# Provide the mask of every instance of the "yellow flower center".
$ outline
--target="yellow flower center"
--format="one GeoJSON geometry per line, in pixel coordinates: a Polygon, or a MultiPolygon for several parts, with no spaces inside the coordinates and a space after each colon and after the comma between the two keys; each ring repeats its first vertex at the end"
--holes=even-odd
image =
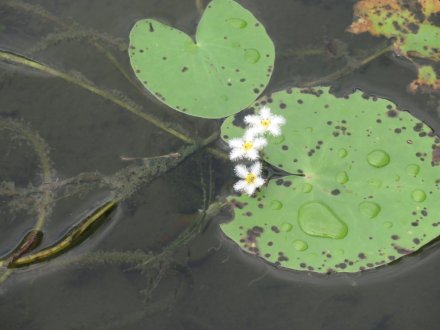
{"type": "Polygon", "coordinates": [[[267,129],[270,125],[271,123],[272,122],[268,119],[262,119],[261,122],[260,122],[263,127],[267,129]]]}
{"type": "Polygon", "coordinates": [[[257,176],[256,175],[252,173],[248,173],[245,178],[246,183],[249,184],[253,184],[257,178],[257,176]]]}
{"type": "Polygon", "coordinates": [[[249,150],[253,149],[253,143],[249,141],[247,141],[243,143],[243,147],[245,151],[251,151],[249,150]]]}

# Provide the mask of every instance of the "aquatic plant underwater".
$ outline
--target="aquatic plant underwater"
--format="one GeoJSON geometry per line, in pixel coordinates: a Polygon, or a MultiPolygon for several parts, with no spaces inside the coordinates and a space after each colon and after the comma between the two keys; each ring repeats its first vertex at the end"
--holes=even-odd
{"type": "MultiPolygon", "coordinates": [[[[205,152],[234,166],[238,180],[229,190],[229,197],[219,196],[216,201],[208,192],[198,218],[160,252],[153,254],[138,252],[98,252],[82,256],[76,262],[133,264],[136,269],[176,267],[172,252],[198,235],[212,219],[227,208],[232,209],[232,219],[220,226],[225,235],[246,251],[282,268],[320,273],[346,272],[354,273],[383,266],[417,250],[440,236],[440,210],[437,205],[440,194],[440,140],[428,126],[388,100],[366,96],[359,89],[344,97],[335,96],[325,85],[390,51],[395,51],[418,69],[418,79],[408,83],[410,91],[438,93],[440,82],[435,69],[440,57],[440,29],[429,18],[440,12],[440,2],[435,0],[419,0],[409,7],[399,1],[361,0],[355,7],[356,20],[348,30],[354,34],[365,32],[390,38],[391,42],[372,55],[320,80],[271,93],[265,90],[271,78],[275,63],[275,47],[264,27],[251,12],[232,0],[213,0],[207,6],[200,19],[195,38],[153,19],[141,19],[131,29],[129,46],[119,40],[69,26],[41,8],[21,1],[8,1],[4,5],[49,19],[73,38],[83,38],[105,55],[137,89],[145,88],[161,103],[185,115],[209,119],[225,118],[219,130],[202,139],[192,136],[182,123],[164,120],[146,111],[123,95],[101,88],[77,72],[66,72],[14,52],[0,51],[1,61],[39,71],[64,80],[107,100],[139,117],[181,141],[184,145],[169,154],[141,160],[112,175],[87,173],[57,181],[46,143],[34,130],[21,121],[0,118],[0,130],[12,140],[29,145],[37,156],[42,174],[42,185],[19,188],[12,182],[0,183],[0,196],[6,198],[11,209],[26,209],[37,216],[36,226],[0,262],[0,283],[4,282],[16,268],[49,261],[83,241],[111,218],[118,204],[132,197],[137,189],[174,168],[198,152],[205,152]],[[44,242],[45,248],[37,249],[42,239],[41,234],[57,200],[66,195],[80,194],[98,187],[112,191],[111,198],[102,201],[57,242],[44,242]],[[137,82],[118,62],[104,43],[126,50],[137,82]]],[[[49,35],[35,52],[61,40],[65,34],[49,35]]]]}

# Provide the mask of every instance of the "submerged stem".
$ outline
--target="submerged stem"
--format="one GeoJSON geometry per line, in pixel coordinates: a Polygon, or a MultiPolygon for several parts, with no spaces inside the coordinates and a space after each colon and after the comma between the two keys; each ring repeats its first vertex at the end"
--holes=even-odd
{"type": "Polygon", "coordinates": [[[195,3],[198,15],[201,16],[202,16],[204,9],[203,0],[195,0],[195,3]]]}
{"type": "Polygon", "coordinates": [[[394,49],[392,45],[388,45],[385,47],[381,48],[368,56],[361,60],[356,61],[347,65],[341,69],[334,72],[326,76],[320,78],[316,80],[300,84],[299,88],[300,87],[311,87],[337,80],[350,73],[373,61],[382,55],[393,50],[394,49]]]}
{"type": "MultiPolygon", "coordinates": [[[[31,68],[51,75],[57,77],[74,84],[97,95],[102,97],[107,100],[134,114],[166,132],[188,144],[193,144],[197,142],[194,139],[179,131],[171,127],[155,117],[142,111],[136,106],[128,102],[105,90],[98,87],[76,75],[72,75],[61,71],[46,65],[16,54],[0,50],[0,59],[31,68]]],[[[207,150],[214,155],[225,159],[229,158],[226,153],[218,149],[208,148],[207,150]]]]}
{"type": "Polygon", "coordinates": [[[65,80],[106,99],[145,120],[170,134],[187,143],[193,144],[195,141],[190,137],[170,127],[156,118],[142,111],[133,105],[121,99],[109,92],[99,88],[79,77],[63,72],[51,67],[16,54],[0,51],[0,59],[2,59],[17,64],[23,65],[51,75],[65,80]]]}
{"type": "MultiPolygon", "coordinates": [[[[10,131],[18,137],[23,139],[32,145],[33,149],[37,155],[41,169],[43,182],[42,186],[53,181],[54,173],[48,154],[49,149],[44,140],[36,133],[22,123],[10,120],[0,120],[0,130],[6,130],[10,131]]],[[[43,189],[37,203],[37,220],[33,229],[37,231],[41,230],[46,219],[51,211],[51,205],[53,201],[53,195],[51,191],[47,189],[43,189]]]]}

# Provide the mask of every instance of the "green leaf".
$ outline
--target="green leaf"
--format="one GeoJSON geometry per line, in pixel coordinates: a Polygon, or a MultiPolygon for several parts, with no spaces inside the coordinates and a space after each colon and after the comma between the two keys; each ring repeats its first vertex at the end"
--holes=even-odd
{"type": "MultiPolygon", "coordinates": [[[[222,226],[222,230],[245,250],[287,268],[320,272],[356,272],[386,264],[407,254],[414,252],[440,235],[440,210],[437,203],[440,198],[440,139],[434,135],[431,129],[407,112],[397,110],[393,102],[376,98],[366,98],[359,90],[345,98],[338,98],[329,93],[328,88],[314,89],[295,89],[276,93],[259,101],[255,106],[269,105],[274,113],[287,118],[282,137],[270,138],[263,157],[267,162],[291,173],[299,173],[305,176],[290,176],[273,180],[254,197],[242,196],[228,198],[236,205],[234,220],[222,226]]],[[[222,126],[222,137],[227,140],[243,134],[242,113],[227,119],[222,126]]]]}
{"type": "Polygon", "coordinates": [[[270,78],[274,63],[274,46],[263,25],[248,11],[232,0],[214,0],[208,5],[198,26],[195,41],[185,33],[151,19],[144,19],[137,22],[131,31],[129,55],[131,63],[137,77],[152,94],[167,105],[179,111],[195,116],[207,118],[220,118],[236,113],[250,105],[265,88],[270,78]]]}

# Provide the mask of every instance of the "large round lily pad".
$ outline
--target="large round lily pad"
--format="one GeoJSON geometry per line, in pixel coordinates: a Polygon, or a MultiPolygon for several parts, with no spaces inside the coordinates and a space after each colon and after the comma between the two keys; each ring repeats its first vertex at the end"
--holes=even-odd
{"type": "Polygon", "coordinates": [[[137,22],[131,31],[129,53],[131,64],[138,78],[147,89],[160,100],[176,110],[195,116],[209,118],[220,118],[236,113],[251,104],[265,88],[270,78],[274,63],[274,46],[263,25],[248,11],[232,0],[214,0],[207,7],[199,23],[194,41],[189,35],[152,19],[144,19],[137,22]]]}
{"type": "MultiPolygon", "coordinates": [[[[232,221],[222,226],[222,230],[245,250],[287,268],[320,272],[355,272],[383,265],[415,251],[440,235],[440,167],[440,139],[434,135],[430,128],[405,111],[399,111],[393,103],[384,99],[366,98],[359,90],[345,98],[338,98],[329,93],[327,88],[314,89],[294,89],[276,93],[259,101],[253,109],[267,103],[275,114],[283,115],[286,119],[282,137],[270,138],[263,158],[269,163],[297,175],[271,180],[267,186],[254,196],[230,196],[235,208],[235,215],[232,221]]],[[[223,138],[227,140],[243,134],[242,114],[227,119],[222,127],[223,138]]]]}

